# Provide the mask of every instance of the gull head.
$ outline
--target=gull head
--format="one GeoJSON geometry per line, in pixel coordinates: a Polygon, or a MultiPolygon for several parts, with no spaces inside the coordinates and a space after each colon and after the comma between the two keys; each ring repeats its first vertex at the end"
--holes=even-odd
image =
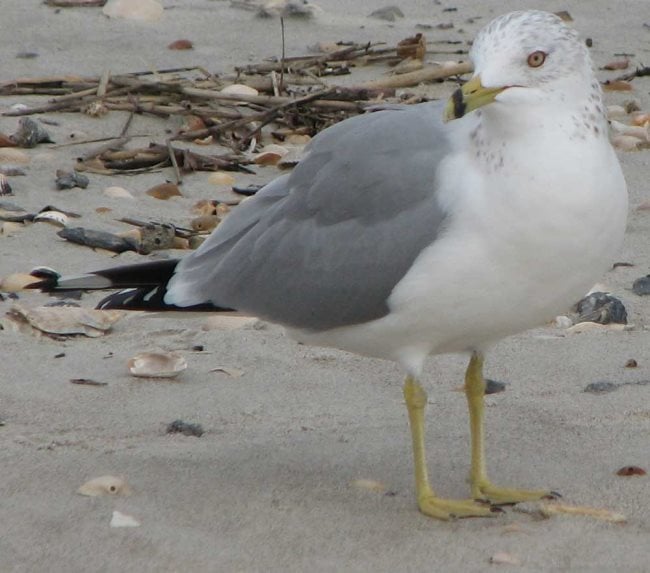
{"type": "Polygon", "coordinates": [[[599,88],[595,87],[591,61],[585,45],[580,40],[577,32],[568,26],[556,15],[541,11],[517,11],[496,18],[480,31],[472,46],[470,57],[474,64],[474,74],[471,80],[454,93],[447,106],[445,119],[456,119],[476,109],[495,102],[512,105],[521,104],[530,105],[547,102],[561,103],[570,99],[583,99],[599,88]]]}

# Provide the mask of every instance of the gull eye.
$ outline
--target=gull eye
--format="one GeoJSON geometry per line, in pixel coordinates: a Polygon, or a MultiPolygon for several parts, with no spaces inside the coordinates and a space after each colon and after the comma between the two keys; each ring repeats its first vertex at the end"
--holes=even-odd
{"type": "Polygon", "coordinates": [[[527,62],[530,68],[537,68],[543,65],[546,59],[547,54],[544,52],[539,50],[534,52],[528,55],[527,62]]]}

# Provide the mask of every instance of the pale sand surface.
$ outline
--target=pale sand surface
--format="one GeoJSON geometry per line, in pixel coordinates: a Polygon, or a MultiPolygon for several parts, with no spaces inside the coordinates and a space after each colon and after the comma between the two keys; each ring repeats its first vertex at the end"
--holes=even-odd
{"type": "MultiPolygon", "coordinates": [[[[201,329],[205,319],[126,318],[105,338],[56,341],[1,331],[0,432],[0,572],[161,571],[486,571],[490,555],[503,550],[520,558],[519,571],[650,571],[650,478],[617,478],[616,469],[631,464],[650,468],[650,386],[630,385],[602,396],[582,392],[586,384],[597,381],[632,382],[650,379],[650,334],[645,330],[650,304],[630,291],[633,279],[648,273],[648,213],[632,210],[649,196],[650,151],[620,155],[632,195],[629,231],[620,259],[637,265],[608,273],[602,281],[625,302],[635,330],[559,337],[560,330],[547,326],[502,342],[488,355],[487,376],[510,382],[506,392],[488,398],[489,463],[495,483],[551,487],[563,493],[567,502],[617,510],[629,518],[624,526],[581,517],[556,517],[542,522],[509,510],[500,518],[443,523],[420,516],[414,503],[409,432],[401,395],[401,372],[394,364],[295,344],[276,326],[207,332],[201,329]],[[177,381],[141,381],[128,376],[125,363],[135,352],[157,348],[183,351],[190,365],[177,381]],[[90,499],[74,493],[85,480],[105,473],[125,476],[135,492],[130,497],[90,499]],[[202,424],[207,432],[200,438],[164,434],[166,424],[177,418],[202,424]],[[142,526],[115,530],[108,525],[114,509],[135,516],[142,526]],[[396,495],[385,495],[351,486],[357,478],[377,480],[396,495]],[[105,387],[82,387],[68,381],[83,377],[108,382],[105,387]],[[209,371],[220,365],[244,371],[240,379],[209,371]],[[629,357],[639,361],[636,369],[623,368],[629,357]],[[199,343],[206,352],[190,352],[199,343]]],[[[198,64],[218,73],[280,52],[277,20],[259,20],[224,1],[192,0],[170,2],[162,22],[148,25],[106,20],[96,8],[54,11],[37,0],[3,0],[0,15],[1,79],[69,73],[95,75],[198,64]],[[191,38],[197,48],[190,52],[171,52],[165,46],[179,37],[191,38]],[[40,53],[34,61],[14,58],[23,49],[40,53]]],[[[314,41],[381,40],[392,43],[415,32],[415,23],[453,22],[470,36],[492,16],[521,6],[570,11],[580,32],[594,39],[593,57],[600,67],[619,52],[634,53],[633,63],[650,63],[650,9],[644,0],[443,2],[399,1],[407,17],[392,25],[366,16],[384,2],[322,1],[324,13],[315,20],[288,23],[287,54],[302,54],[314,41]],[[474,24],[464,23],[469,16],[483,16],[474,24]]],[[[126,228],[112,219],[127,215],[187,225],[192,203],[216,195],[203,172],[186,177],[183,198],[163,203],[142,194],[170,173],[108,178],[92,174],[88,190],[54,191],[54,172],[89,147],[49,149],[46,144],[28,152],[33,158],[26,177],[13,178],[14,201],[31,210],[50,204],[82,213],[85,226],[117,231],[126,228]],[[132,189],[137,201],[108,199],[100,193],[109,184],[132,189]],[[113,207],[110,215],[96,215],[97,206],[113,207]]],[[[459,498],[467,494],[468,432],[463,395],[453,391],[462,383],[465,356],[432,358],[425,373],[430,392],[428,435],[432,482],[442,495],[459,498]]],[[[130,253],[115,260],[57,238],[53,226],[37,225],[0,241],[0,277],[42,263],[69,274],[142,257],[130,253]]],[[[60,125],[48,127],[59,144],[75,131],[92,138],[118,134],[126,115],[115,112],[100,121],[77,114],[46,114],[60,125]]],[[[633,94],[607,94],[608,104],[634,97],[650,110],[650,79],[636,79],[633,94]]],[[[165,121],[138,116],[131,130],[162,141],[165,121]]],[[[236,176],[239,183],[268,180],[277,173],[272,168],[252,177],[236,176]]],[[[14,132],[18,119],[0,116],[0,131],[14,132]]],[[[0,98],[1,109],[35,98],[0,98]]],[[[21,295],[26,304],[46,302],[45,294],[21,295]]],[[[455,31],[433,31],[429,38],[456,37],[455,31]]],[[[433,88],[441,97],[451,92],[451,83],[433,88]]],[[[98,297],[85,296],[82,304],[91,307],[98,297]]],[[[13,303],[0,302],[3,314],[13,303]]]]}

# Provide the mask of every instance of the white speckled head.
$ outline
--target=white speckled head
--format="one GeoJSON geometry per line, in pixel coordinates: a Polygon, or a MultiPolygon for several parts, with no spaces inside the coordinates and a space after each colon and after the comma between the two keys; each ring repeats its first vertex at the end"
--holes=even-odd
{"type": "MultiPolygon", "coordinates": [[[[556,15],[541,11],[516,11],[497,18],[480,31],[473,45],[470,56],[475,66],[475,73],[481,76],[481,82],[486,87],[515,86],[525,88],[538,88],[548,93],[554,91],[554,84],[561,83],[566,91],[566,80],[572,80],[590,90],[593,77],[591,61],[585,45],[580,40],[577,32],[568,26],[556,15]],[[540,67],[532,67],[528,61],[529,56],[536,52],[541,52],[546,56],[540,67]]],[[[523,90],[506,90],[498,99],[504,102],[507,92],[523,90]]]]}

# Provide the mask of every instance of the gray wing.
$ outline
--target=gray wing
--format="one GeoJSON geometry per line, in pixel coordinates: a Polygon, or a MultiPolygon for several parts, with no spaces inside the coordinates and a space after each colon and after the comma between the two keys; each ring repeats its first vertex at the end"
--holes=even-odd
{"type": "Polygon", "coordinates": [[[165,302],[182,306],[211,302],[219,306],[242,310],[284,325],[311,330],[323,330],[367,321],[382,317],[388,312],[387,298],[421,251],[435,240],[444,217],[435,192],[436,170],[449,148],[440,104],[420,104],[396,110],[381,111],[349,119],[322,132],[311,142],[306,156],[289,175],[279,177],[234,210],[197,251],[183,259],[170,283],[165,302]]]}

